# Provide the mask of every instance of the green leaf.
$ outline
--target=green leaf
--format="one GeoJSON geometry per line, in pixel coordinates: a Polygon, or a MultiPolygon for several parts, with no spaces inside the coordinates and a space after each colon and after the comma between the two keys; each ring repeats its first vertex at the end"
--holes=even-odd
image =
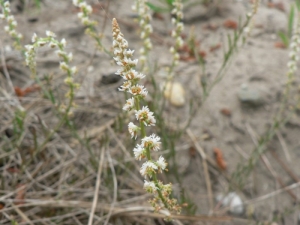
{"type": "Polygon", "coordinates": [[[300,0],[296,0],[295,2],[297,7],[297,10],[300,11],[300,0]]]}
{"type": "Polygon", "coordinates": [[[155,12],[159,13],[164,12],[168,12],[169,10],[170,9],[160,7],[148,2],[145,4],[147,4],[149,8],[155,12]]]}
{"type": "Polygon", "coordinates": [[[41,6],[40,1],[42,0],[35,0],[35,4],[40,10],[41,6]]]}
{"type": "Polygon", "coordinates": [[[289,46],[289,39],[286,34],[285,34],[282,32],[278,32],[278,34],[282,41],[286,47],[289,46]]]}
{"type": "Polygon", "coordinates": [[[291,9],[289,14],[288,29],[288,36],[291,37],[292,35],[293,30],[294,16],[295,15],[294,10],[294,6],[291,6],[291,9]]]}
{"type": "Polygon", "coordinates": [[[172,6],[174,1],[175,0],[166,0],[169,6],[172,6]]]}
{"type": "Polygon", "coordinates": [[[228,37],[228,45],[230,49],[232,47],[232,43],[231,36],[230,35],[226,36],[228,37]]]}

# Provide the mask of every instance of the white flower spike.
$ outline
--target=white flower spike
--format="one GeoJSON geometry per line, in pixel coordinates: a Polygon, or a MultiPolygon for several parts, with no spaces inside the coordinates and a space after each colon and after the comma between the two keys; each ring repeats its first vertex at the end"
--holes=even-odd
{"type": "MultiPolygon", "coordinates": [[[[130,93],[132,97],[128,99],[123,107],[123,111],[130,111],[134,109],[136,118],[140,123],[140,127],[131,122],[128,125],[128,130],[132,138],[137,138],[138,133],[142,134],[141,144],[137,144],[133,151],[134,156],[136,160],[146,159],[140,170],[141,175],[150,180],[150,181],[145,180],[144,185],[144,189],[149,193],[154,194],[154,199],[150,201],[155,210],[157,211],[161,209],[162,203],[166,209],[179,213],[181,208],[175,199],[170,199],[169,196],[172,192],[171,185],[165,185],[160,181],[157,178],[155,174],[159,172],[160,173],[166,169],[167,163],[161,155],[157,161],[153,161],[151,154],[152,151],[159,151],[161,143],[159,139],[161,138],[154,134],[146,136],[145,126],[154,126],[156,122],[154,115],[154,113],[149,110],[148,106],[143,106],[141,109],[140,99],[144,99],[147,96],[148,92],[144,86],[137,83],[146,76],[140,73],[135,70],[135,66],[137,65],[137,59],[132,59],[134,51],[129,49],[128,48],[128,43],[121,32],[116,19],[113,19],[113,51],[115,56],[114,59],[117,65],[121,67],[115,74],[122,77],[125,81],[119,90],[130,93]]],[[[152,30],[149,26],[145,25],[150,32],[152,30]]]]}

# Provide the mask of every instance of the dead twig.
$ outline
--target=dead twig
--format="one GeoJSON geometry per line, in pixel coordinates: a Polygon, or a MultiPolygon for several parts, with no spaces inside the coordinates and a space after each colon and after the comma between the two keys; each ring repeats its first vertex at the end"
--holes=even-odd
{"type": "Polygon", "coordinates": [[[101,175],[103,166],[104,158],[104,154],[105,150],[103,149],[102,149],[100,158],[98,168],[96,184],[92,207],[88,223],[88,225],[92,225],[93,221],[93,219],[97,203],[98,199],[98,197],[101,181],[101,175]]]}
{"type": "Polygon", "coordinates": [[[270,150],[271,154],[274,158],[281,166],[289,175],[295,182],[300,182],[300,178],[294,173],[292,171],[283,161],[280,157],[278,157],[277,153],[275,151],[271,151],[270,150]]]}
{"type": "Polygon", "coordinates": [[[214,210],[213,209],[213,194],[212,189],[209,172],[208,170],[207,159],[206,155],[204,151],[198,143],[195,136],[190,129],[187,129],[187,133],[192,141],[193,141],[193,143],[200,155],[202,159],[203,165],[203,167],[205,178],[207,189],[208,196],[210,208],[210,211],[214,210]]]}
{"type": "Polygon", "coordinates": [[[276,134],[281,145],[286,158],[288,162],[291,162],[291,158],[286,144],[280,132],[277,131],[276,134]]]}
{"type": "Polygon", "coordinates": [[[109,220],[112,213],[112,211],[114,207],[117,200],[117,190],[118,188],[116,175],[115,171],[111,157],[109,153],[109,151],[106,152],[109,164],[113,177],[114,191],[113,200],[105,222],[104,225],[107,225],[109,220]]]}
{"type": "Polygon", "coordinates": [[[256,198],[251,200],[245,201],[245,204],[252,204],[256,203],[260,201],[263,201],[270,198],[275,196],[281,193],[286,191],[295,189],[296,188],[300,187],[300,182],[298,182],[291,185],[287,186],[286,186],[273,192],[267,194],[256,198]]]}

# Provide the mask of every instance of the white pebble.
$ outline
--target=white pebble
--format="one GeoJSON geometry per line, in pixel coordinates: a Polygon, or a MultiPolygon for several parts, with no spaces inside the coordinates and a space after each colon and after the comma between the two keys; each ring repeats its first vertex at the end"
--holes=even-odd
{"type": "Polygon", "coordinates": [[[185,92],[181,83],[177,82],[168,82],[165,87],[164,94],[165,98],[169,100],[172,105],[179,107],[183,106],[185,103],[185,92]]]}

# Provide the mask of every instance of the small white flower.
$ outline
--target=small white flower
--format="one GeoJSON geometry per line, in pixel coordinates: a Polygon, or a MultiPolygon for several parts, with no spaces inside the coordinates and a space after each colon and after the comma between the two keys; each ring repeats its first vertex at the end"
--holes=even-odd
{"type": "Polygon", "coordinates": [[[145,53],[145,48],[141,48],[139,51],[140,54],[145,54],[146,52],[145,53]]]}
{"type": "Polygon", "coordinates": [[[125,81],[121,87],[117,89],[120,91],[128,91],[131,87],[131,82],[129,81],[125,81]]]}
{"type": "Polygon", "coordinates": [[[11,22],[15,21],[15,19],[13,15],[11,15],[7,17],[7,21],[10,23],[13,23],[11,22]]]}
{"type": "Polygon", "coordinates": [[[62,43],[60,44],[64,47],[66,47],[67,42],[66,42],[65,38],[63,38],[60,43],[62,43]]]}
{"type": "Polygon", "coordinates": [[[144,19],[141,19],[140,23],[139,21],[140,27],[144,27],[145,25],[146,24],[144,19]]]}
{"type": "Polygon", "coordinates": [[[134,104],[135,100],[134,102],[134,97],[131,98],[127,100],[126,101],[126,102],[123,108],[124,111],[130,111],[134,108],[134,104]]]}
{"type": "Polygon", "coordinates": [[[160,138],[161,137],[154,135],[156,134],[153,134],[148,137],[147,136],[142,139],[142,146],[144,146],[144,148],[149,148],[150,150],[157,151],[160,149],[160,143],[161,145],[160,138]]]}
{"type": "Polygon", "coordinates": [[[146,58],[143,54],[140,58],[140,62],[143,63],[147,62],[146,61],[146,58]]]}
{"type": "Polygon", "coordinates": [[[8,2],[7,0],[4,4],[5,9],[6,8],[9,8],[10,6],[9,0],[8,2]]]}
{"type": "Polygon", "coordinates": [[[296,65],[294,61],[291,61],[287,63],[288,68],[294,68],[296,65]]]}
{"type": "Polygon", "coordinates": [[[64,62],[60,62],[60,68],[65,71],[68,71],[70,69],[68,65],[64,62]]]}
{"type": "Polygon", "coordinates": [[[136,160],[142,160],[140,159],[145,158],[145,150],[142,145],[137,144],[137,146],[133,149],[134,155],[136,160]]]}
{"type": "Polygon", "coordinates": [[[156,121],[153,115],[153,112],[150,111],[148,107],[149,106],[142,106],[144,107],[140,110],[136,111],[135,116],[136,114],[137,121],[138,119],[141,123],[142,122],[147,126],[154,126],[156,122],[156,121]]]}
{"type": "Polygon", "coordinates": [[[68,76],[69,77],[65,78],[64,82],[66,83],[64,84],[70,85],[74,83],[74,82],[73,78],[68,76]]]}
{"type": "Polygon", "coordinates": [[[249,34],[251,30],[250,27],[248,27],[248,26],[244,28],[243,31],[247,36],[249,34]]]}
{"type": "Polygon", "coordinates": [[[134,51],[135,50],[131,50],[129,48],[128,50],[124,50],[123,52],[124,56],[129,57],[131,57],[133,55],[134,51]]]}
{"type": "Polygon", "coordinates": [[[151,33],[153,32],[153,29],[151,25],[149,24],[148,23],[145,27],[146,32],[151,33]]]}
{"type": "Polygon", "coordinates": [[[77,73],[78,71],[77,67],[75,66],[74,65],[71,69],[71,74],[73,75],[77,73]]]}
{"type": "Polygon", "coordinates": [[[86,25],[86,26],[90,24],[88,23],[92,22],[88,19],[90,18],[84,17],[81,19],[82,24],[86,25]]]}
{"type": "Polygon", "coordinates": [[[77,15],[79,19],[82,19],[84,16],[83,12],[79,12],[77,15]]]}
{"type": "Polygon", "coordinates": [[[10,30],[9,33],[10,36],[15,37],[17,34],[15,30],[10,30]]]}
{"type": "Polygon", "coordinates": [[[52,41],[49,42],[49,47],[53,48],[57,47],[57,43],[52,41]]]}
{"type": "Polygon", "coordinates": [[[155,193],[158,189],[155,184],[155,183],[151,181],[149,182],[146,180],[144,180],[144,189],[149,193],[155,193]]]}
{"type": "Polygon", "coordinates": [[[146,97],[148,93],[148,91],[143,87],[145,86],[140,85],[136,84],[138,85],[131,86],[129,90],[127,91],[130,93],[135,96],[137,96],[146,97]]]}
{"type": "Polygon", "coordinates": [[[11,25],[14,27],[18,26],[17,25],[17,21],[12,21],[11,25]]]}
{"type": "Polygon", "coordinates": [[[126,40],[121,36],[119,34],[118,38],[121,37],[120,46],[121,48],[126,49],[128,48],[128,44],[127,40],[126,40]]]}
{"type": "Polygon", "coordinates": [[[116,73],[114,74],[118,75],[122,75],[124,73],[124,69],[122,68],[123,69],[118,69],[116,73]]]}
{"type": "Polygon", "coordinates": [[[158,168],[157,165],[156,165],[152,162],[150,161],[148,161],[144,163],[143,164],[140,170],[141,175],[146,176],[148,175],[150,178],[154,172],[155,174],[155,170],[159,169],[158,168]]]}
{"type": "Polygon", "coordinates": [[[133,80],[137,81],[141,79],[145,78],[145,75],[142,74],[137,72],[136,70],[132,69],[129,70],[129,71],[124,74],[123,73],[123,77],[122,75],[123,79],[128,80],[133,80]]]}
{"type": "Polygon", "coordinates": [[[137,137],[137,132],[139,131],[139,127],[135,125],[133,124],[135,123],[130,122],[128,125],[128,129],[132,139],[134,136],[136,140],[137,137]]]}
{"type": "Polygon", "coordinates": [[[46,36],[50,37],[54,37],[52,38],[56,37],[55,33],[54,33],[51,31],[47,30],[46,32],[46,36]]]}
{"type": "Polygon", "coordinates": [[[179,47],[183,46],[183,42],[184,43],[182,38],[180,36],[176,38],[176,45],[179,47]]]}
{"type": "Polygon", "coordinates": [[[160,156],[157,162],[156,163],[156,164],[161,171],[166,169],[167,164],[165,160],[162,156],[160,156]]]}
{"type": "Polygon", "coordinates": [[[176,25],[174,24],[176,24],[176,19],[174,18],[171,19],[172,24],[176,25]]]}
{"type": "Polygon", "coordinates": [[[69,62],[73,60],[73,54],[70,52],[67,57],[69,62]]]}
{"type": "Polygon", "coordinates": [[[73,0],[73,4],[76,6],[80,5],[79,4],[79,0],[73,0]]]}
{"type": "Polygon", "coordinates": [[[119,66],[123,66],[124,65],[121,61],[117,60],[114,58],[116,62],[117,65],[119,66]]]}
{"type": "Polygon", "coordinates": [[[149,38],[145,39],[145,40],[144,44],[147,49],[152,49],[152,44],[150,40],[150,38],[149,38]]]}
{"type": "Polygon", "coordinates": [[[86,8],[87,7],[87,3],[85,2],[80,2],[79,5],[80,8],[86,8]]]}
{"type": "Polygon", "coordinates": [[[0,19],[4,19],[5,17],[5,15],[4,14],[0,14],[0,19]]]}
{"type": "Polygon", "coordinates": [[[66,57],[66,55],[67,55],[65,51],[59,50],[57,50],[56,53],[58,56],[64,58],[62,57],[66,57]]]}
{"type": "Polygon", "coordinates": [[[177,28],[179,32],[183,31],[184,26],[182,22],[181,22],[177,24],[177,28]]]}
{"type": "Polygon", "coordinates": [[[133,59],[125,57],[124,58],[124,62],[121,63],[124,65],[128,65],[132,67],[135,67],[137,65],[138,61],[138,59],[131,60],[133,59]]]}
{"type": "Polygon", "coordinates": [[[24,47],[26,48],[27,52],[29,52],[33,50],[34,50],[34,46],[32,45],[25,45],[24,47]]]}
{"type": "Polygon", "coordinates": [[[35,32],[32,37],[31,41],[34,43],[37,41],[38,38],[35,32]]]}
{"type": "Polygon", "coordinates": [[[92,12],[92,7],[89,5],[88,4],[85,8],[85,9],[87,13],[87,14],[91,14],[92,12]]]}
{"type": "Polygon", "coordinates": [[[174,47],[173,46],[169,48],[171,49],[169,50],[171,54],[172,52],[172,54],[176,53],[176,51],[174,47]]]}
{"type": "Polygon", "coordinates": [[[171,37],[176,37],[177,36],[177,32],[174,30],[172,30],[171,35],[171,37]]]}

